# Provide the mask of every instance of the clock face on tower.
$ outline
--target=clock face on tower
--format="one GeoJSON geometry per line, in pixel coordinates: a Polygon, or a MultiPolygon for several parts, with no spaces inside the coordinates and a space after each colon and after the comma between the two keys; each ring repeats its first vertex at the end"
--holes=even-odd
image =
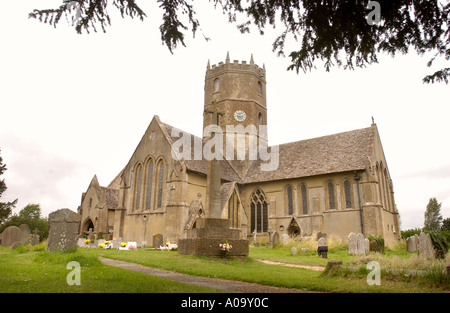
{"type": "Polygon", "coordinates": [[[234,116],[235,120],[239,122],[243,122],[246,118],[246,114],[245,112],[241,110],[238,110],[234,112],[234,116]]]}

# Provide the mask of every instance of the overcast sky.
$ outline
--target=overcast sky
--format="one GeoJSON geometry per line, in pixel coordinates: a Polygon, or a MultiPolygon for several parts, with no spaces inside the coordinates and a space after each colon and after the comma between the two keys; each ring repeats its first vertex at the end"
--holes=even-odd
{"type": "MultiPolygon", "coordinates": [[[[161,12],[154,1],[138,1],[149,17],[144,21],[121,18],[114,8],[109,9],[113,24],[105,32],[79,35],[62,19],[57,29],[28,17],[28,13],[35,9],[57,8],[63,0],[22,0],[3,2],[0,6],[0,140],[1,155],[8,168],[4,175],[8,189],[1,201],[19,199],[15,214],[29,203],[40,203],[45,216],[61,207],[75,210],[95,173],[101,185],[106,186],[127,163],[154,115],[158,115],[163,122],[199,136],[202,132],[202,121],[204,77],[208,59],[214,64],[224,61],[228,50],[231,60],[249,61],[252,53],[256,64],[266,67],[269,145],[273,145],[368,127],[373,116],[378,127],[394,187],[396,204],[399,210],[403,229],[423,226],[425,208],[430,198],[435,196],[442,205],[441,212],[444,218],[450,217],[450,159],[449,86],[444,83],[424,85],[421,78],[444,65],[438,62],[432,69],[425,67],[430,55],[419,57],[413,52],[393,58],[381,54],[379,64],[352,71],[334,68],[328,73],[321,67],[306,74],[286,71],[290,59],[277,57],[271,48],[278,29],[267,31],[263,37],[256,33],[243,35],[206,1],[194,2],[202,26],[195,39],[187,32],[187,47],[179,46],[172,55],[160,40],[161,12]],[[204,36],[211,38],[207,43],[204,36]]],[[[295,50],[294,41],[285,50],[295,50]]]]}

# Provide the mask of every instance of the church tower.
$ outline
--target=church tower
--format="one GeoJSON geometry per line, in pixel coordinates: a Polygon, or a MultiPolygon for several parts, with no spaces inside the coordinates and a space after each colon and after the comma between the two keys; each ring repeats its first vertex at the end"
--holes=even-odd
{"type": "Polygon", "coordinates": [[[230,163],[241,177],[244,177],[252,163],[256,158],[258,150],[267,146],[267,118],[266,95],[266,74],[265,67],[261,68],[255,64],[252,55],[249,63],[236,61],[231,62],[227,52],[225,63],[221,62],[217,65],[212,65],[208,62],[205,78],[205,92],[203,128],[213,124],[212,114],[206,113],[214,108],[222,113],[219,117],[219,126],[223,133],[223,150],[224,156],[230,163]]]}

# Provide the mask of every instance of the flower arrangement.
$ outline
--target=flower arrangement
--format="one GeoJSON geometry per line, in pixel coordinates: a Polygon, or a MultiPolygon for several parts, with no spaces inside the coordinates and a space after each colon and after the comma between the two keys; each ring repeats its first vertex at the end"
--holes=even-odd
{"type": "Polygon", "coordinates": [[[121,242],[120,246],[121,244],[121,247],[126,247],[127,245],[127,243],[125,242],[121,242]]]}
{"type": "Polygon", "coordinates": [[[220,248],[222,253],[224,256],[228,255],[228,254],[232,248],[232,245],[229,244],[227,240],[225,243],[221,243],[219,244],[219,248],[220,248]]]}
{"type": "Polygon", "coordinates": [[[88,239],[86,239],[85,242],[85,244],[89,244],[91,241],[88,239]]]}
{"type": "Polygon", "coordinates": [[[106,242],[99,244],[99,247],[105,249],[111,249],[112,247],[111,243],[110,241],[106,241],[106,242]]]}
{"type": "Polygon", "coordinates": [[[173,243],[169,241],[164,245],[162,245],[158,248],[162,251],[175,251],[179,248],[178,247],[176,243],[173,243]]]}

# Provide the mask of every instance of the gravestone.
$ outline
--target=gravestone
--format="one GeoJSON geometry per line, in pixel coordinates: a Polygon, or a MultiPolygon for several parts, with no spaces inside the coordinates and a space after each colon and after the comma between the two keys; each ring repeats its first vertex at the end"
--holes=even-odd
{"type": "Polygon", "coordinates": [[[121,246],[122,241],[123,243],[122,237],[116,237],[116,238],[112,240],[112,247],[115,249],[119,249],[121,246]]]}
{"type": "Polygon", "coordinates": [[[326,233],[323,233],[319,231],[316,236],[316,238],[317,242],[320,238],[325,238],[326,241],[327,235],[326,233]]]}
{"type": "Polygon", "coordinates": [[[357,252],[356,254],[360,255],[365,254],[365,238],[363,234],[362,233],[358,233],[357,236],[357,252]]]}
{"type": "Polygon", "coordinates": [[[431,239],[429,235],[422,232],[421,233],[419,237],[418,250],[418,256],[426,259],[433,259],[435,258],[435,254],[433,246],[431,239]]]}
{"type": "Polygon", "coordinates": [[[82,216],[68,209],[60,209],[49,214],[48,220],[50,226],[47,249],[48,251],[61,250],[63,251],[75,249],[77,248],[77,244],[79,227],[82,216]]]}
{"type": "Polygon", "coordinates": [[[365,254],[369,253],[370,251],[370,242],[368,238],[365,238],[364,241],[365,254]]]}
{"type": "Polygon", "coordinates": [[[164,245],[163,236],[164,235],[159,234],[155,234],[153,237],[153,244],[152,244],[154,248],[161,247],[159,246],[164,245]]]}
{"type": "Polygon", "coordinates": [[[297,255],[297,248],[296,247],[292,247],[291,250],[291,255],[297,255]]]}
{"type": "Polygon", "coordinates": [[[38,234],[37,235],[38,230],[37,227],[34,231],[34,235],[33,233],[31,240],[31,245],[34,246],[38,244],[39,244],[40,240],[40,238],[38,234]]]}
{"type": "Polygon", "coordinates": [[[29,243],[31,238],[31,232],[29,226],[26,224],[21,224],[19,227],[19,228],[21,231],[21,235],[20,244],[22,244],[29,243]]]}
{"type": "Polygon", "coordinates": [[[85,240],[86,242],[86,238],[78,238],[77,243],[78,246],[84,248],[87,246],[85,240]]]}
{"type": "Polygon", "coordinates": [[[417,251],[417,247],[418,243],[416,240],[416,236],[411,236],[406,239],[406,248],[407,252],[415,252],[417,251]]]}
{"type": "Polygon", "coordinates": [[[20,242],[21,240],[21,235],[22,233],[19,227],[15,226],[9,226],[3,231],[2,236],[2,246],[11,246],[16,242],[20,242]]]}
{"type": "Polygon", "coordinates": [[[324,237],[320,237],[318,240],[318,246],[325,246],[326,244],[326,238],[324,237]]]}
{"type": "Polygon", "coordinates": [[[285,244],[289,243],[290,238],[288,234],[283,234],[282,236],[282,240],[283,244],[285,244]]]}
{"type": "Polygon", "coordinates": [[[351,232],[348,237],[349,254],[353,255],[357,254],[357,236],[355,233],[351,232]]]}
{"type": "Polygon", "coordinates": [[[272,237],[272,247],[274,247],[278,245],[280,240],[279,237],[279,233],[276,231],[275,231],[272,237]]]}

